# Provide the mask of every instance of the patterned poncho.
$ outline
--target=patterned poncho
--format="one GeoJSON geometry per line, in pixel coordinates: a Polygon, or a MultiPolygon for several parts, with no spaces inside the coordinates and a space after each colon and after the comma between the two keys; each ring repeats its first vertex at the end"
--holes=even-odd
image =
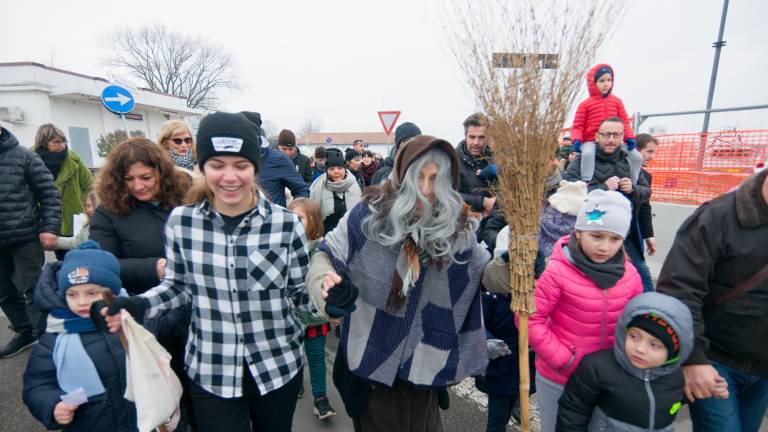
{"type": "Polygon", "coordinates": [[[399,249],[386,247],[367,239],[361,231],[361,222],[369,212],[367,204],[361,203],[344,216],[335,230],[328,234],[319,249],[329,255],[337,271],[347,271],[352,282],[360,291],[355,310],[342,326],[341,342],[346,354],[348,367],[355,375],[390,386],[397,380],[424,387],[442,387],[458,383],[467,377],[482,374],[487,366],[486,337],[481,315],[480,283],[483,270],[489,259],[488,251],[478,245],[459,254],[457,258],[461,263],[446,264],[440,268],[431,264],[423,266],[418,278],[410,289],[403,307],[395,311],[386,308],[399,249]]]}

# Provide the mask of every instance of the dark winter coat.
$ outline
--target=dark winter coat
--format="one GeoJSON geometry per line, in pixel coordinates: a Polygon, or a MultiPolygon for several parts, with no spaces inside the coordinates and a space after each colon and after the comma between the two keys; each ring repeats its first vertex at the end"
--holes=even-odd
{"type": "MultiPolygon", "coordinates": [[[[604,183],[609,177],[630,178],[630,173],[629,163],[625,152],[618,150],[612,154],[607,154],[597,146],[595,153],[595,165],[593,178],[588,185],[588,193],[596,189],[609,190],[604,183]]],[[[639,233],[638,217],[641,205],[649,202],[651,194],[650,186],[644,176],[639,176],[637,182],[633,187],[633,191],[629,194],[624,194],[630,201],[632,205],[632,221],[627,239],[632,242],[639,251],[643,251],[642,239],[639,233]]],[[[576,181],[581,180],[580,166],[581,168],[580,155],[568,167],[563,175],[563,179],[569,181],[576,181]]]]}
{"type": "MultiPolygon", "coordinates": [[[[519,394],[518,334],[514,314],[509,310],[510,300],[510,295],[494,294],[482,291],[482,300],[483,320],[485,325],[487,338],[503,340],[511,350],[512,354],[490,360],[484,376],[474,378],[477,389],[488,394],[508,396],[515,396],[519,394]]],[[[533,352],[531,352],[529,362],[531,366],[531,376],[535,374],[533,352]]]]}
{"type": "Polygon", "coordinates": [[[277,150],[264,148],[262,158],[262,162],[257,173],[257,181],[271,202],[284,207],[286,206],[285,189],[288,188],[294,198],[301,197],[309,197],[309,189],[308,184],[297,171],[296,167],[290,159],[284,154],[277,150]]]}
{"type": "Polygon", "coordinates": [[[696,339],[694,351],[686,364],[708,364],[712,359],[744,373],[754,373],[768,379],[768,314],[768,280],[764,280],[748,292],[720,306],[711,306],[714,300],[759,272],[768,262],[768,206],[762,196],[762,186],[768,174],[766,170],[748,178],[737,190],[721,196],[700,206],[680,227],[660,273],[657,290],[677,298],[690,307],[693,316],[696,339]]]}
{"type": "Polygon", "coordinates": [[[693,347],[692,318],[686,306],[670,297],[655,293],[646,293],[632,300],[627,306],[617,324],[614,347],[589,354],[583,358],[578,368],[570,378],[560,399],[557,420],[557,431],[637,431],[641,430],[664,431],[673,431],[676,414],[684,398],[685,383],[680,361],[649,369],[640,369],[633,366],[624,349],[627,326],[633,317],[653,312],[667,321],[678,336],[680,343],[680,360],[686,360],[693,347]]]}
{"type": "MultiPolygon", "coordinates": [[[[134,404],[124,399],[125,385],[125,353],[117,335],[94,331],[80,334],[84,348],[94,364],[106,390],[104,394],[92,397],[90,401],[77,409],[72,423],[63,427],[55,422],[53,415],[54,408],[64,393],[58,386],[55,366],[52,357],[53,351],[58,334],[50,333],[43,334],[31,354],[24,373],[22,398],[33,416],[50,429],[61,429],[66,432],[73,431],[136,431],[136,417],[134,404]]],[[[44,268],[35,291],[35,305],[45,313],[54,308],[66,308],[66,301],[57,294],[56,271],[59,263],[49,263],[44,268]]]]}
{"type": "Polygon", "coordinates": [[[165,257],[164,229],[170,210],[146,202],[136,201],[136,205],[129,215],[124,217],[114,214],[102,205],[97,208],[91,222],[90,239],[97,241],[103,249],[112,253],[119,259],[121,271],[121,280],[124,288],[132,295],[142,293],[160,283],[156,268],[158,260],[165,257]]]}
{"type": "Polygon", "coordinates": [[[61,221],[61,203],[60,194],[54,184],[53,176],[38,155],[26,148],[21,146],[15,136],[5,129],[0,127],[0,248],[22,243],[39,241],[39,233],[44,232],[60,235],[61,221]]]}
{"type": "MultiPolygon", "coordinates": [[[[652,238],[654,237],[652,208],[650,202],[641,204],[638,213],[638,222],[642,239],[652,238]]],[[[652,186],[652,174],[644,169],[640,169],[640,176],[644,177],[649,186],[652,186]]]]}
{"type": "Polygon", "coordinates": [[[490,149],[486,148],[481,157],[477,159],[470,154],[466,147],[466,141],[462,140],[456,148],[457,155],[459,160],[460,178],[459,191],[466,204],[471,206],[474,211],[481,212],[484,210],[483,203],[483,199],[491,196],[489,189],[490,185],[482,179],[478,175],[481,170],[489,165],[492,161],[492,156],[490,149]]]}
{"type": "Polygon", "coordinates": [[[290,159],[294,165],[299,176],[304,180],[307,185],[311,185],[313,178],[313,170],[311,166],[311,161],[308,156],[303,155],[297,147],[295,151],[294,156],[290,159]]]}
{"type": "Polygon", "coordinates": [[[383,160],[375,174],[373,176],[370,182],[370,185],[378,185],[382,183],[387,180],[394,166],[394,160],[393,156],[390,156],[383,160]]]}

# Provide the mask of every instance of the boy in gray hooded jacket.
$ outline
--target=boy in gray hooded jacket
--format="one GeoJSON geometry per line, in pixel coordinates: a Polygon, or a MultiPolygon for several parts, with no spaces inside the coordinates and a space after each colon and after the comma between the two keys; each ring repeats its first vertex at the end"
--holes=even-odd
{"type": "MultiPolygon", "coordinates": [[[[684,398],[684,377],[680,366],[690,355],[693,345],[693,329],[692,318],[688,307],[675,298],[654,292],[649,292],[636,297],[626,306],[617,324],[614,347],[587,355],[570,378],[560,399],[557,422],[557,431],[674,431],[673,422],[684,398]]],[[[723,381],[714,391],[719,396],[727,395],[727,385],[723,381]]]]}

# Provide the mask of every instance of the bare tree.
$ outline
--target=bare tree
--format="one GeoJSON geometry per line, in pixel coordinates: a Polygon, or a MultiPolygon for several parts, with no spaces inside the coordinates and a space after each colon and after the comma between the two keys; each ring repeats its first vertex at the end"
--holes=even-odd
{"type": "Polygon", "coordinates": [[[225,52],[222,46],[199,37],[194,37],[168,30],[164,25],[154,25],[135,30],[128,28],[120,29],[106,36],[106,45],[112,54],[106,59],[107,64],[124,69],[142,80],[149,89],[187,98],[187,107],[209,110],[216,108],[220,89],[239,89],[238,79],[232,70],[234,63],[231,55],[225,52]]]}
{"type": "Polygon", "coordinates": [[[533,271],[537,248],[538,229],[546,178],[551,172],[551,162],[559,134],[583,84],[585,72],[592,62],[599,47],[621,18],[625,2],[613,0],[530,0],[474,2],[455,1],[455,11],[458,18],[454,30],[454,55],[476,97],[487,122],[487,131],[499,173],[498,187],[494,192],[509,225],[509,283],[511,295],[511,309],[519,316],[520,391],[522,431],[530,431],[528,408],[529,376],[528,359],[528,316],[535,312],[533,271]]]}
{"type": "Polygon", "coordinates": [[[322,122],[317,119],[305,119],[299,129],[299,132],[305,142],[304,145],[308,144],[306,140],[309,134],[314,133],[319,133],[322,127],[322,122]]]}
{"type": "Polygon", "coordinates": [[[268,120],[263,120],[262,127],[264,131],[266,138],[270,138],[276,136],[278,133],[278,128],[276,124],[268,120]]]}

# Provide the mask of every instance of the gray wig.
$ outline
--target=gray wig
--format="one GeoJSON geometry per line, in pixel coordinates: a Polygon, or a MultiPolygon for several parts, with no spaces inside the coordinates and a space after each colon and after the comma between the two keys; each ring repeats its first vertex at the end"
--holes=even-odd
{"type": "MultiPolygon", "coordinates": [[[[468,223],[461,223],[461,216],[464,212],[464,203],[459,193],[452,188],[451,159],[444,151],[434,148],[422,155],[409,166],[405,174],[398,192],[390,207],[379,204],[387,198],[382,194],[371,200],[369,206],[371,213],[362,220],[361,230],[367,238],[385,246],[400,246],[409,234],[420,249],[434,259],[449,258],[453,262],[457,261],[455,256],[471,247],[476,241],[475,232],[479,223],[475,218],[469,218],[468,223]],[[419,174],[424,167],[433,162],[438,166],[438,172],[434,183],[435,202],[434,207],[430,202],[419,190],[419,174]],[[423,209],[420,216],[416,217],[417,203],[420,203],[423,209]]],[[[389,177],[394,177],[397,173],[393,170],[389,177]]]]}

